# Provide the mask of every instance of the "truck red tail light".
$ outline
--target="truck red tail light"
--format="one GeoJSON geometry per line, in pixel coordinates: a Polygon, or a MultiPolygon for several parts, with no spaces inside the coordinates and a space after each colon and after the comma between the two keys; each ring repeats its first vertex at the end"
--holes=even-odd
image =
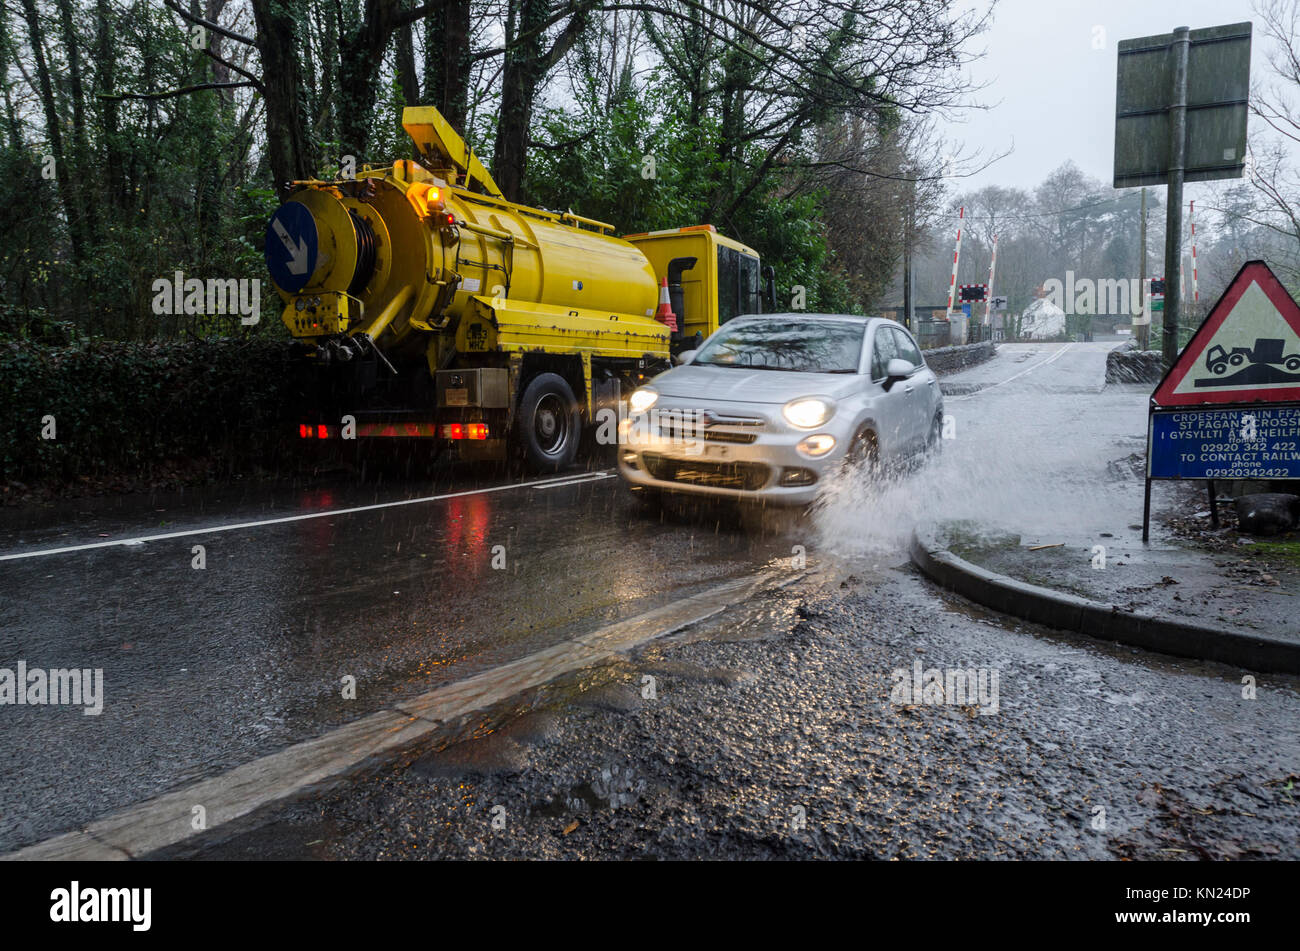
{"type": "Polygon", "coordinates": [[[317,427],[317,438],[322,439],[326,439],[330,437],[329,429],[326,425],[322,424],[317,427]]]}
{"type": "Polygon", "coordinates": [[[457,440],[463,439],[484,440],[488,438],[489,428],[487,424],[479,423],[454,423],[441,426],[440,433],[443,438],[457,440]]]}
{"type": "Polygon", "coordinates": [[[311,426],[305,423],[299,425],[299,432],[300,438],[305,439],[313,438],[313,430],[311,426]]]}

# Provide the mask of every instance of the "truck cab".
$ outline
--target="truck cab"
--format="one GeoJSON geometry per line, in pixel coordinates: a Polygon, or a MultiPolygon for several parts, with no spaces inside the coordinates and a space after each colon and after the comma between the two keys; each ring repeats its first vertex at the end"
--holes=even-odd
{"type": "Polygon", "coordinates": [[[741,314],[755,314],[763,312],[762,273],[758,252],[742,243],[718,233],[713,225],[705,224],[623,236],[625,240],[637,247],[650,262],[656,275],[667,277],[671,303],[678,320],[678,333],[673,335],[673,353],[694,348],[696,341],[707,337],[721,325],[741,314]]]}

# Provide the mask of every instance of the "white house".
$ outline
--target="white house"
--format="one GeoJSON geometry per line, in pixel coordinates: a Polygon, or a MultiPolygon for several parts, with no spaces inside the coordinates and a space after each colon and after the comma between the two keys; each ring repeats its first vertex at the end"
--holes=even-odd
{"type": "Polygon", "coordinates": [[[1035,339],[1047,339],[1063,335],[1066,331],[1066,313],[1047,297],[1036,299],[1021,315],[1020,336],[1035,339]]]}

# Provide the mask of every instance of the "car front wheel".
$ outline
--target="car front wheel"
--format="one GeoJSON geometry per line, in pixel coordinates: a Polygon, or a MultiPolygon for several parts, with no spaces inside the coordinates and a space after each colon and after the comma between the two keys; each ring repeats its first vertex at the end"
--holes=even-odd
{"type": "Polygon", "coordinates": [[[926,452],[930,454],[936,454],[940,452],[942,448],[943,414],[941,410],[936,414],[931,424],[926,443],[926,452]]]}
{"type": "Polygon", "coordinates": [[[880,475],[880,462],[878,445],[874,433],[864,430],[855,436],[845,457],[846,465],[867,478],[874,479],[880,475]]]}

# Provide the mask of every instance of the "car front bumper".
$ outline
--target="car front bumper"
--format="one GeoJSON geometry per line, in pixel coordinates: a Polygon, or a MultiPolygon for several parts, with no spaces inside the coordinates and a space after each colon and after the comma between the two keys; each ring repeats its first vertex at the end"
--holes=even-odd
{"type": "Polygon", "coordinates": [[[713,434],[687,440],[640,432],[635,439],[621,440],[617,452],[619,474],[630,486],[669,492],[793,506],[812,503],[831,474],[839,469],[847,451],[847,439],[832,431],[837,443],[826,455],[811,459],[795,447],[813,432],[758,432],[751,443],[715,441],[713,434]]]}

